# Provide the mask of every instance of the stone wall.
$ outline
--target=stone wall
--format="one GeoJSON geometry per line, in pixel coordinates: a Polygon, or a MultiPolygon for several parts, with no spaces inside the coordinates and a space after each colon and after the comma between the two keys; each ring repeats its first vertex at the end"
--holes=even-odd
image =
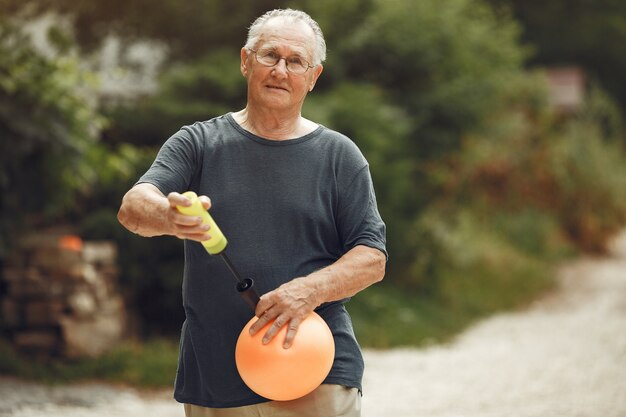
{"type": "Polygon", "coordinates": [[[0,300],[2,314],[0,323],[5,333],[18,350],[29,353],[74,358],[99,356],[122,340],[125,332],[126,315],[123,300],[117,290],[118,273],[116,264],[117,250],[113,243],[105,241],[83,241],[73,235],[53,235],[39,234],[26,237],[20,241],[15,249],[6,259],[3,272],[0,276],[4,290],[0,300]]]}

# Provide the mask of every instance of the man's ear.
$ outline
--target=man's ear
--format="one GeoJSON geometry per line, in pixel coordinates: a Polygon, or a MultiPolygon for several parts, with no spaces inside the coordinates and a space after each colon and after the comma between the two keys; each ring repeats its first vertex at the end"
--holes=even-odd
{"type": "Polygon", "coordinates": [[[245,47],[243,48],[242,48],[240,53],[241,57],[241,61],[240,68],[241,72],[244,77],[247,77],[248,71],[247,65],[246,64],[248,59],[249,53],[248,55],[248,51],[245,47]]]}
{"type": "Polygon", "coordinates": [[[323,70],[323,65],[319,64],[312,69],[313,71],[313,75],[311,81],[309,85],[309,93],[313,90],[317,80],[321,74],[323,70]]]}

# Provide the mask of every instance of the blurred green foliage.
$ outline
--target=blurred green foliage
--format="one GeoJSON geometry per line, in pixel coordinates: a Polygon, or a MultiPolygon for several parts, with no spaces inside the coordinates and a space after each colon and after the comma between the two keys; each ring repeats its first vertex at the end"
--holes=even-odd
{"type": "MultiPolygon", "coordinates": [[[[428,167],[447,155],[458,151],[462,133],[475,128],[486,114],[499,105],[497,93],[520,68],[525,52],[516,42],[517,25],[509,19],[499,19],[481,2],[458,0],[443,2],[429,0],[420,2],[404,1],[371,1],[367,14],[344,36],[335,40],[330,67],[338,66],[340,84],[344,80],[357,81],[373,85],[382,92],[377,100],[370,99],[370,108],[387,109],[391,107],[398,110],[387,112],[387,128],[377,129],[383,133],[378,140],[386,142],[388,158],[381,164],[371,163],[374,178],[386,178],[385,183],[376,190],[388,189],[401,198],[380,198],[381,212],[395,220],[389,224],[390,242],[394,262],[390,266],[400,272],[415,254],[424,249],[419,242],[410,238],[411,227],[417,215],[432,203],[432,197],[439,194],[437,178],[427,173],[428,167]],[[392,135],[400,128],[404,133],[392,135]],[[389,168],[397,171],[390,175],[389,168]]],[[[349,110],[328,123],[329,127],[343,129],[363,150],[368,158],[374,158],[380,147],[371,149],[358,133],[368,129],[369,120],[378,112],[370,111],[368,119],[355,117],[349,110]]],[[[331,1],[310,2],[313,10],[324,10],[331,1]]],[[[349,109],[350,94],[339,97],[349,109]]],[[[330,27],[337,24],[329,22],[330,27]]]]}
{"type": "Polygon", "coordinates": [[[626,2],[619,0],[552,0],[548,2],[528,0],[487,0],[502,13],[511,14],[523,25],[522,41],[533,46],[534,53],[529,63],[533,65],[578,65],[585,69],[593,80],[599,81],[605,91],[622,106],[622,115],[626,107],[626,85],[623,81],[623,75],[626,71],[626,55],[623,50],[626,39],[626,2]]]}
{"type": "MultiPolygon", "coordinates": [[[[83,50],[92,50],[109,30],[121,36],[160,39],[170,45],[170,61],[159,77],[159,93],[130,102],[104,103],[99,109],[109,122],[95,141],[95,136],[66,135],[53,142],[42,141],[40,153],[54,155],[54,145],[80,149],[77,165],[69,162],[64,165],[75,181],[50,188],[30,177],[16,191],[22,199],[34,183],[46,192],[77,196],[64,211],[67,221],[80,225],[84,238],[116,240],[120,248],[121,284],[131,307],[137,311],[145,334],[177,334],[183,317],[180,300],[181,242],[172,238],[142,239],[120,228],[115,217],[122,196],[148,167],[159,146],[182,125],[210,118],[245,106],[245,83],[239,71],[239,54],[248,24],[266,9],[288,5],[306,10],[320,22],[330,49],[323,75],[305,104],[304,115],[351,137],[369,159],[382,215],[387,222],[390,259],[386,281],[357,295],[348,305],[363,345],[382,347],[445,340],[476,317],[524,304],[551,285],[553,262],[580,250],[602,252],[608,237],[626,223],[626,165],[622,111],[607,93],[595,85],[589,90],[585,107],[570,115],[559,114],[548,106],[544,74],[524,69],[533,55],[520,39],[526,29],[513,19],[514,12],[494,11],[482,0],[388,0],[300,0],[272,2],[194,0],[183,3],[171,0],[154,9],[143,1],[94,3],[48,0],[31,7],[30,13],[48,9],[73,13],[77,39],[83,50]]],[[[0,127],[29,113],[41,114],[72,132],[86,130],[84,111],[91,109],[89,120],[102,120],[88,105],[68,108],[69,120],[44,107],[38,113],[30,107],[7,106],[0,127]]],[[[49,138],[44,122],[24,123],[41,135],[29,136],[30,130],[17,131],[16,136],[49,138]]],[[[76,77],[70,85],[47,94],[76,91],[76,77]]],[[[38,61],[53,69],[57,58],[38,57],[38,61]]],[[[4,10],[20,9],[17,2],[6,1],[4,10]]],[[[31,91],[26,82],[19,90],[31,91]]]]}
{"type": "Polygon", "coordinates": [[[156,147],[183,125],[223,114],[235,108],[239,108],[245,106],[246,87],[239,72],[239,50],[216,49],[216,50],[191,62],[180,62],[170,65],[159,79],[159,93],[154,96],[144,97],[126,105],[107,105],[102,109],[108,117],[116,121],[104,134],[104,141],[109,145],[127,143],[144,147],[156,147]]]}
{"type": "Polygon", "coordinates": [[[0,341],[0,374],[9,374],[49,383],[60,383],[73,381],[98,379],[111,382],[130,384],[145,387],[167,387],[172,385],[176,371],[178,352],[178,344],[165,339],[152,339],[144,342],[127,342],[115,348],[101,357],[67,361],[50,360],[46,361],[33,361],[31,357],[18,353],[4,341],[0,341]]]}
{"type": "Polygon", "coordinates": [[[285,5],[286,1],[266,0],[237,0],[233,1],[213,0],[194,0],[190,1],[172,0],[162,0],[157,9],[151,0],[112,0],[105,2],[65,0],[1,0],[0,5],[0,12],[23,17],[37,16],[48,11],[71,16],[76,37],[84,51],[92,51],[98,48],[106,34],[114,33],[127,39],[149,38],[166,41],[170,45],[173,59],[177,60],[198,58],[218,47],[239,48],[247,32],[247,28],[254,19],[265,11],[285,5]]]}
{"type": "MultiPolygon", "coordinates": [[[[502,102],[509,105],[491,113],[481,129],[466,135],[461,153],[448,166],[450,170],[445,175],[452,194],[478,201],[484,207],[505,213],[512,218],[529,209],[547,219],[565,239],[582,250],[598,253],[604,252],[607,238],[617,233],[626,221],[626,177],[625,154],[619,124],[615,123],[612,128],[606,129],[606,109],[612,107],[605,97],[591,89],[590,98],[577,114],[565,118],[551,110],[546,104],[542,76],[538,73],[512,82],[502,96],[502,102]]],[[[512,242],[525,242],[524,236],[510,236],[512,242]]],[[[539,223],[544,230],[549,230],[545,221],[539,223]]],[[[556,239],[545,236],[550,242],[556,239]]]]}
{"type": "Polygon", "coordinates": [[[61,215],[73,206],[76,190],[88,188],[90,184],[80,173],[86,166],[83,157],[96,142],[103,120],[96,110],[97,103],[93,98],[94,77],[80,69],[77,58],[67,54],[56,54],[52,57],[45,56],[36,50],[25,35],[13,24],[4,19],[0,19],[0,138],[0,167],[0,209],[3,214],[0,220],[0,258],[10,243],[10,236],[18,231],[21,220],[29,215],[34,227],[46,217],[61,215]]]}

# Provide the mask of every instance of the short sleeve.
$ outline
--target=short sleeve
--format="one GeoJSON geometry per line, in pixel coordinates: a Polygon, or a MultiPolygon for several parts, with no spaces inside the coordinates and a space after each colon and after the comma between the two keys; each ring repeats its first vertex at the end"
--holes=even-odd
{"type": "Polygon", "coordinates": [[[359,244],[378,249],[387,256],[386,243],[386,227],[379,213],[373,184],[368,165],[358,171],[352,180],[339,190],[339,200],[337,222],[337,226],[344,251],[345,253],[359,244]]]}
{"type": "Polygon", "coordinates": [[[201,168],[201,153],[198,140],[191,135],[188,130],[180,130],[166,141],[159,151],[157,156],[148,171],[141,177],[137,183],[149,183],[154,185],[165,195],[173,191],[180,192],[189,189],[193,179],[197,177],[198,172],[201,168]]]}

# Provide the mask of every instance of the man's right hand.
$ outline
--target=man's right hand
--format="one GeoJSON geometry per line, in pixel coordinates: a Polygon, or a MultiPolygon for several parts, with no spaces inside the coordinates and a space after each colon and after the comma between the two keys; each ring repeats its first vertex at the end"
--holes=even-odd
{"type": "MultiPolygon", "coordinates": [[[[198,216],[192,216],[183,214],[178,211],[177,206],[187,207],[191,205],[191,201],[186,197],[176,192],[171,192],[167,197],[170,207],[167,214],[168,223],[171,225],[171,234],[181,239],[187,239],[201,242],[211,238],[209,229],[209,225],[202,223],[202,218],[198,216]]],[[[211,200],[206,196],[198,196],[205,210],[208,210],[211,206],[211,200]]]]}
{"type": "MultiPolygon", "coordinates": [[[[210,238],[210,233],[207,226],[203,225],[199,217],[183,215],[177,210],[176,205],[188,206],[192,203],[185,197],[178,193],[170,193],[167,197],[154,185],[147,183],[140,183],[129,190],[124,197],[118,215],[118,219],[128,230],[145,237],[168,235],[176,236],[182,239],[188,239],[202,241],[210,238]]],[[[211,200],[206,196],[199,196],[205,210],[211,207],[211,200]]]]}

